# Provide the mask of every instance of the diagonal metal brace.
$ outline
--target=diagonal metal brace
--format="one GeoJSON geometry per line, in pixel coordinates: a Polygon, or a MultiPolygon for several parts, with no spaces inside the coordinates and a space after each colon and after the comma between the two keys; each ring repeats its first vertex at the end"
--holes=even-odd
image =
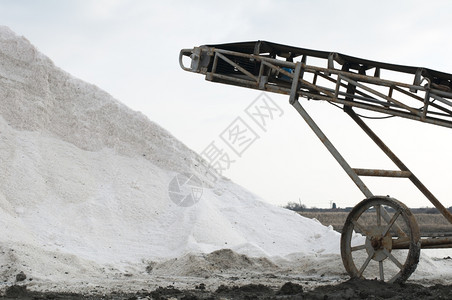
{"type": "Polygon", "coordinates": [[[442,204],[430,191],[408,168],[390,149],[377,135],[376,133],[372,131],[368,125],[354,112],[352,108],[346,108],[345,111],[361,128],[374,142],[394,163],[403,172],[408,172],[410,174],[407,178],[418,188],[420,192],[424,194],[429,201],[434,205],[447,220],[452,224],[452,214],[442,204]]]}
{"type": "Polygon", "coordinates": [[[365,196],[367,198],[373,197],[372,193],[360,178],[357,174],[346,161],[322,131],[315,122],[305,110],[299,102],[296,99],[292,105],[299,113],[321,141],[353,181],[358,187],[365,196]]]}
{"type": "Polygon", "coordinates": [[[300,87],[300,78],[302,66],[302,63],[298,62],[295,65],[294,75],[293,76],[291,89],[290,94],[289,102],[292,106],[298,99],[298,91],[300,87]]]}

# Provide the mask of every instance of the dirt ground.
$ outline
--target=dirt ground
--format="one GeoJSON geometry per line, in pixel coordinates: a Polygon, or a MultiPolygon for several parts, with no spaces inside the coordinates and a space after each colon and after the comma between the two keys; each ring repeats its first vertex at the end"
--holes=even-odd
{"type": "MultiPolygon", "coordinates": [[[[435,268],[438,276],[428,277],[433,271],[427,267],[433,261],[425,260],[426,269],[420,268],[406,284],[389,284],[374,280],[350,280],[338,255],[324,255],[317,257],[294,257],[289,261],[279,261],[277,265],[267,259],[250,257],[236,253],[229,249],[223,249],[207,254],[191,254],[159,263],[145,262],[145,273],[117,273],[112,277],[108,274],[99,274],[99,277],[80,278],[80,282],[76,281],[59,281],[57,276],[53,281],[39,280],[23,272],[17,274],[12,286],[6,287],[9,282],[4,282],[1,290],[0,299],[128,299],[132,300],[145,299],[191,300],[200,299],[350,299],[452,299],[452,287],[449,283],[450,274],[435,268]],[[77,291],[70,294],[66,291],[77,291]]],[[[452,262],[448,257],[440,260],[443,265],[441,270],[447,270],[452,262]]]]}
{"type": "Polygon", "coordinates": [[[362,280],[352,279],[338,284],[319,286],[312,290],[307,289],[304,283],[288,282],[282,285],[279,289],[271,288],[263,282],[262,284],[251,284],[240,286],[227,286],[221,285],[214,291],[208,291],[203,283],[200,283],[192,289],[186,290],[180,290],[173,287],[173,286],[161,287],[151,291],[142,290],[135,293],[113,293],[106,295],[89,295],[58,293],[46,292],[47,293],[27,291],[26,286],[13,286],[7,289],[5,296],[1,299],[128,299],[132,300],[137,299],[165,299],[172,300],[179,299],[184,300],[207,299],[452,299],[452,285],[443,285],[425,286],[418,284],[409,283],[405,284],[389,284],[372,280],[362,280]]]}

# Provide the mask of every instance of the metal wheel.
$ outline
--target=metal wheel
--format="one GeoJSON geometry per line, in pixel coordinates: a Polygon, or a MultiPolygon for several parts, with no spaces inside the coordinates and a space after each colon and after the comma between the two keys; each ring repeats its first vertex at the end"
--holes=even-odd
{"type": "Polygon", "coordinates": [[[391,282],[404,282],[413,273],[417,266],[420,254],[420,234],[418,225],[412,213],[404,204],[397,200],[389,197],[374,197],[364,200],[354,207],[347,218],[342,231],[341,240],[341,255],[345,268],[351,277],[373,279],[378,278],[382,281],[391,282]]]}

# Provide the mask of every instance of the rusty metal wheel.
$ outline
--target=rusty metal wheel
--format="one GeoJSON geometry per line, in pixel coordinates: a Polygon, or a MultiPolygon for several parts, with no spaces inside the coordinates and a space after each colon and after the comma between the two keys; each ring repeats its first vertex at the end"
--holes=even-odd
{"type": "Polygon", "coordinates": [[[341,240],[341,255],[346,270],[352,278],[362,278],[373,279],[378,278],[382,281],[391,282],[404,282],[413,273],[417,266],[420,254],[420,234],[418,225],[409,208],[399,201],[389,197],[374,197],[364,200],[354,207],[347,218],[342,231],[341,240]]]}

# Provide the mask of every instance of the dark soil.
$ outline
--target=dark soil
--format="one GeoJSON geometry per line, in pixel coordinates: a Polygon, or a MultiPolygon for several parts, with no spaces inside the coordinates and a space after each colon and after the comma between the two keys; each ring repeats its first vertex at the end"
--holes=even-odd
{"type": "Polygon", "coordinates": [[[162,287],[152,291],[142,291],[132,294],[128,294],[114,293],[106,295],[85,295],[65,293],[54,293],[48,292],[44,293],[28,291],[25,286],[13,286],[7,289],[5,296],[0,299],[123,299],[128,299],[132,300],[145,299],[173,299],[184,300],[207,299],[312,299],[422,299],[452,299],[452,286],[440,285],[435,285],[429,287],[417,284],[389,284],[372,280],[362,280],[352,279],[336,285],[321,286],[308,292],[303,285],[290,282],[286,283],[278,289],[274,289],[262,284],[250,284],[242,286],[226,286],[222,285],[215,291],[207,291],[202,283],[198,285],[192,290],[181,290],[177,289],[172,286],[162,287]]]}

